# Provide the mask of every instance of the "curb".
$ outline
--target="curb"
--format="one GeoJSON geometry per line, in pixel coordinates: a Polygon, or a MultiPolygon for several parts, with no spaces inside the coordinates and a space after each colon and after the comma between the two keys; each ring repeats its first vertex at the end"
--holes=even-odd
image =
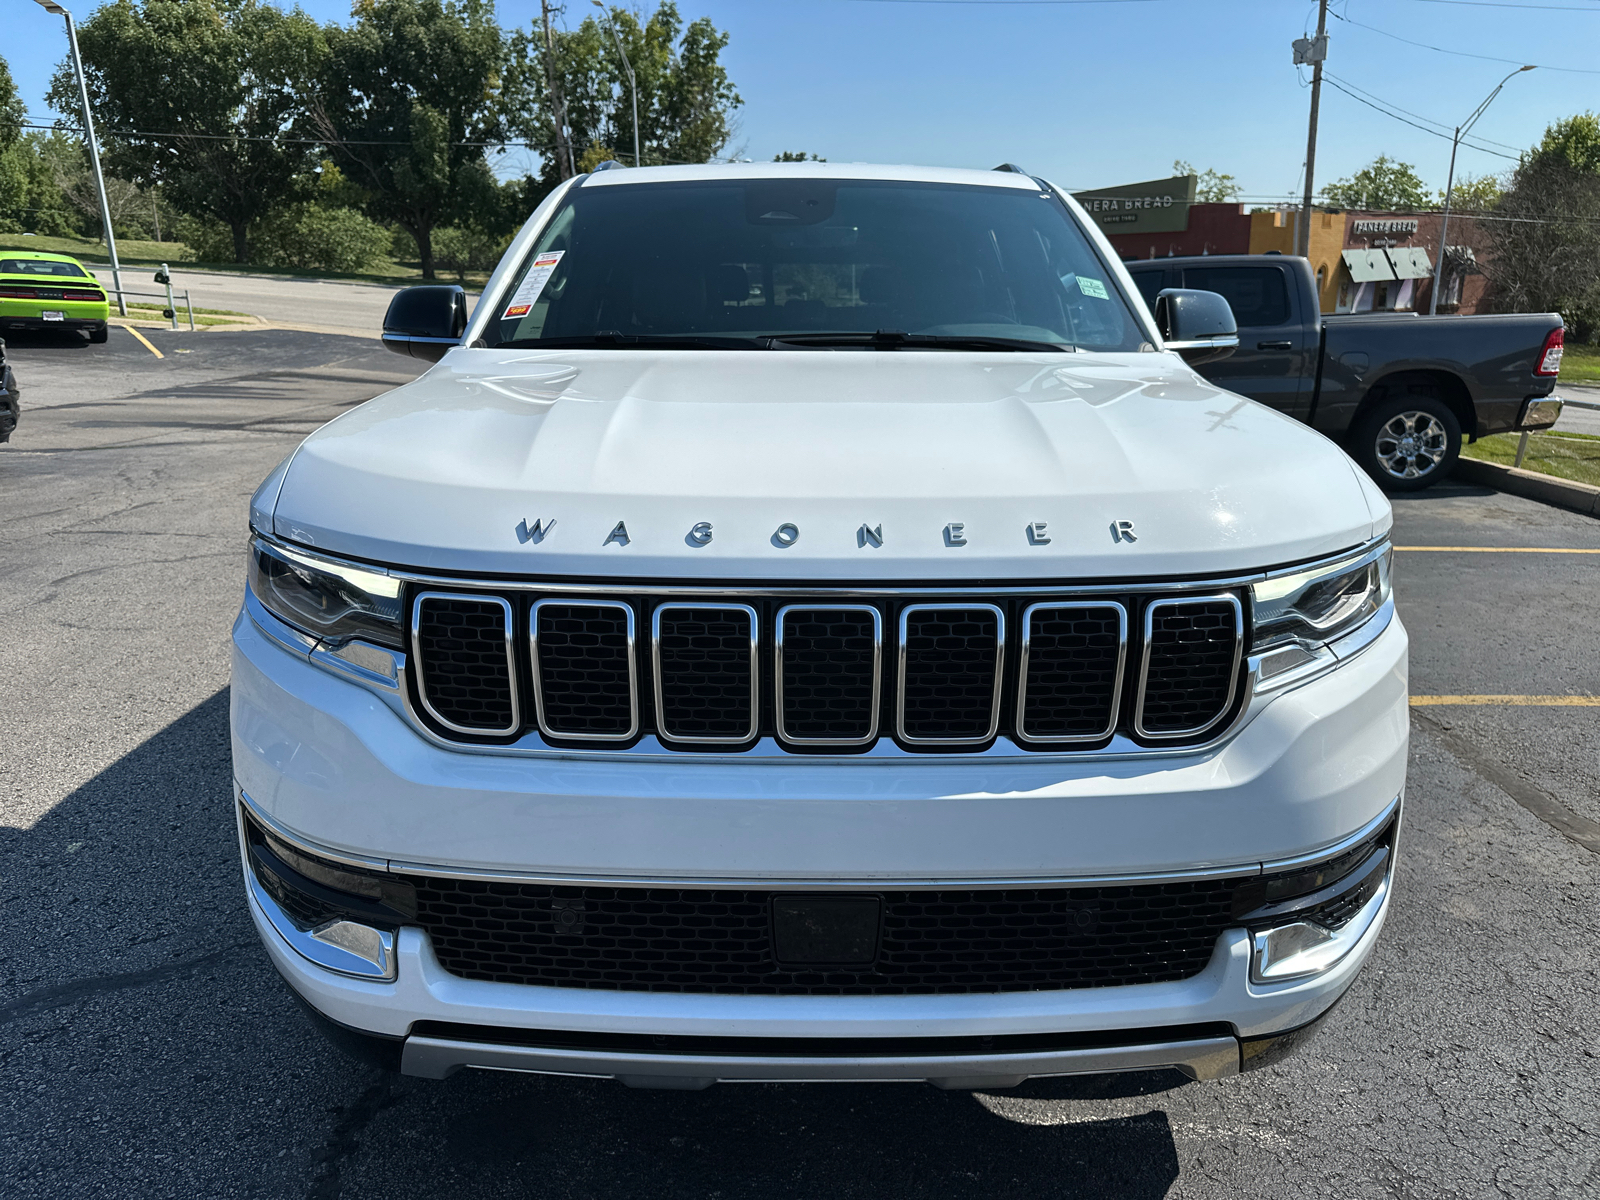
{"type": "Polygon", "coordinates": [[[1460,481],[1488,486],[1503,492],[1535,500],[1590,516],[1600,516],[1600,487],[1559,479],[1552,476],[1480,460],[1463,457],[1458,459],[1452,476],[1460,481]]]}

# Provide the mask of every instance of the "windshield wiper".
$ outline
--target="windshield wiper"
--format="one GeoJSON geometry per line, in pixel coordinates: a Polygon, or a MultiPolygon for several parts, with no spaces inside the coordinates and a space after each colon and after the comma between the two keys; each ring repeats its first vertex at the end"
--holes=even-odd
{"type": "Polygon", "coordinates": [[[786,344],[827,347],[832,346],[863,346],[889,350],[929,347],[935,348],[1027,352],[1071,352],[1076,348],[1067,344],[997,336],[916,334],[898,330],[881,329],[874,332],[829,332],[770,335],[766,339],[771,345],[786,344]]]}
{"type": "Polygon", "coordinates": [[[752,337],[709,335],[629,335],[613,330],[605,330],[590,334],[513,339],[498,343],[498,348],[541,348],[564,349],[587,348],[620,349],[691,349],[758,350],[767,348],[765,340],[752,337]]]}

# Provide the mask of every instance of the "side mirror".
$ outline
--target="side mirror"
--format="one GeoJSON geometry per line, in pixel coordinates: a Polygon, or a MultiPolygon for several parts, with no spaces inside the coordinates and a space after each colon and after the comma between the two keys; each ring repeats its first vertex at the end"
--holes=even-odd
{"type": "Polygon", "coordinates": [[[406,288],[394,294],[384,319],[382,339],[385,346],[396,353],[432,362],[438,362],[450,348],[458,345],[467,324],[467,305],[465,290],[457,285],[426,285],[406,288]]]}
{"type": "Polygon", "coordinates": [[[1167,349],[1175,351],[1191,366],[1228,357],[1239,345],[1236,322],[1229,302],[1219,293],[1201,290],[1168,288],[1158,292],[1153,316],[1167,349]]]}

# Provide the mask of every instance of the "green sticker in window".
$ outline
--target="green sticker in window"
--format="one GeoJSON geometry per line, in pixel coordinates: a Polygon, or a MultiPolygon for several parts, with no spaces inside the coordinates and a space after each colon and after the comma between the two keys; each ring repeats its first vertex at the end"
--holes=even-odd
{"type": "Polygon", "coordinates": [[[1078,275],[1077,282],[1082,293],[1088,296],[1108,301],[1109,295],[1104,283],[1099,280],[1078,275]]]}

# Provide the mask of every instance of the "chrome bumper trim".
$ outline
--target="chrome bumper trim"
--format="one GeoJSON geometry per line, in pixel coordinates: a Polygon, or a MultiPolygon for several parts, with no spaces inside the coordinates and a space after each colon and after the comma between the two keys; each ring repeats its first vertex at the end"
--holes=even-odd
{"type": "Polygon", "coordinates": [[[311,930],[304,930],[294,923],[262,886],[247,861],[245,875],[250,896],[274,930],[294,951],[317,966],[341,974],[374,981],[393,982],[397,976],[394,933],[347,921],[330,921],[311,930]]]}
{"type": "Polygon", "coordinates": [[[401,1073],[440,1080],[463,1068],[616,1079],[630,1086],[697,1090],[718,1082],[929,1082],[944,1088],[1011,1087],[1033,1077],[1075,1075],[1173,1068],[1196,1080],[1216,1079],[1239,1073],[1240,1046],[1233,1036],[1168,1043],[980,1056],[858,1057],[742,1057],[707,1055],[655,1055],[544,1048],[413,1036],[404,1043],[401,1073]]]}
{"type": "Polygon", "coordinates": [[[1519,431],[1537,431],[1553,427],[1559,419],[1563,406],[1563,399],[1554,396],[1542,398],[1531,398],[1525,401],[1515,429],[1519,431]]]}

